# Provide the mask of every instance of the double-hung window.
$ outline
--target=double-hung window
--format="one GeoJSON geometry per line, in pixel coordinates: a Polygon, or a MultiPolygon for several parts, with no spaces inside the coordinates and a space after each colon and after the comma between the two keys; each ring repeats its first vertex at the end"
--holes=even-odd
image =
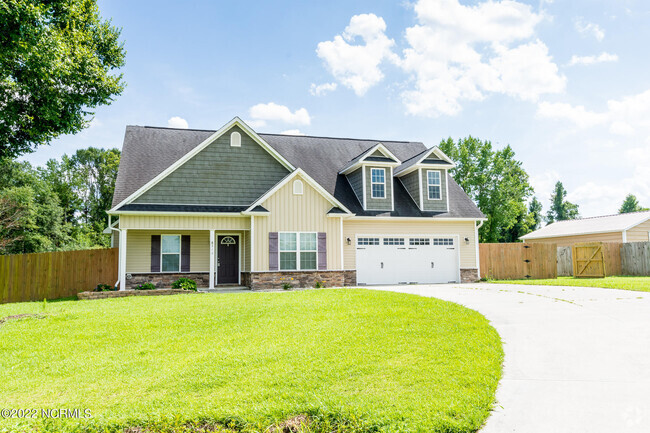
{"type": "Polygon", "coordinates": [[[427,170],[427,178],[428,200],[441,200],[441,172],[436,170],[427,170]]]}
{"type": "Polygon", "coordinates": [[[385,168],[371,168],[371,198],[385,198],[385,168]]]}
{"type": "Polygon", "coordinates": [[[162,247],[161,256],[161,268],[162,272],[180,272],[181,240],[181,235],[162,235],[161,238],[162,247]]]}
{"type": "Polygon", "coordinates": [[[311,232],[302,232],[298,233],[286,232],[281,232],[279,235],[280,270],[317,270],[317,233],[311,232]]]}

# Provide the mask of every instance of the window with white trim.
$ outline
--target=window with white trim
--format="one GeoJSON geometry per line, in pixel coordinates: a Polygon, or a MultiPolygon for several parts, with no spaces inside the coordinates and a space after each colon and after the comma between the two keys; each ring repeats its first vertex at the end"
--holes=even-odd
{"type": "Polygon", "coordinates": [[[181,235],[161,235],[161,242],[162,246],[161,251],[161,272],[180,272],[181,240],[181,235]]]}
{"type": "Polygon", "coordinates": [[[281,232],[279,235],[279,246],[280,270],[317,270],[317,233],[313,232],[281,232]]]}
{"type": "Polygon", "coordinates": [[[371,168],[371,198],[378,198],[382,199],[386,197],[385,190],[385,168],[371,168]]]}
{"type": "Polygon", "coordinates": [[[427,170],[427,178],[428,200],[441,200],[441,172],[437,170],[427,170]]]}
{"type": "Polygon", "coordinates": [[[426,238],[410,238],[409,241],[409,245],[414,246],[421,246],[430,245],[430,239],[426,238]]]}
{"type": "Polygon", "coordinates": [[[404,238],[385,238],[383,239],[383,243],[384,245],[395,246],[402,246],[406,243],[405,242],[404,238]]]}
{"type": "Polygon", "coordinates": [[[379,242],[379,238],[360,237],[357,241],[357,244],[361,246],[377,245],[381,244],[379,242]]]}

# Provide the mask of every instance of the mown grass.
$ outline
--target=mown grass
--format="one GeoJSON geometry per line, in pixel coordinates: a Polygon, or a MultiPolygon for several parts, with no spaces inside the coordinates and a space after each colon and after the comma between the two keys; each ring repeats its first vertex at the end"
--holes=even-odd
{"type": "Polygon", "coordinates": [[[85,420],[0,420],[0,430],[35,426],[44,431],[122,431],[125,427],[149,425],[152,431],[195,431],[189,423],[217,423],[238,432],[261,432],[275,424],[301,414],[309,415],[310,424],[305,431],[376,432],[476,432],[489,414],[500,375],[503,354],[499,336],[481,314],[452,303],[412,295],[353,289],[219,295],[190,295],[127,298],[91,301],[0,305],[0,318],[23,313],[34,313],[42,316],[8,321],[0,325],[0,408],[70,408],[91,409],[92,418],[85,420]]]}
{"type": "Polygon", "coordinates": [[[559,277],[555,279],[525,280],[490,280],[491,283],[508,284],[537,285],[562,286],[594,287],[650,292],[650,277],[616,276],[603,278],[587,278],[559,277]]]}

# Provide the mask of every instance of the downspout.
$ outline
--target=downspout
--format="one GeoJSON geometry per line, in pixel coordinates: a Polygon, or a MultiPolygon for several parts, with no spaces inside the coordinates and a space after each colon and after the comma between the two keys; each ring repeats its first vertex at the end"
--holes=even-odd
{"type": "Polygon", "coordinates": [[[479,242],[479,238],[478,231],[482,226],[485,220],[481,220],[477,227],[475,224],[475,236],[476,250],[475,255],[476,253],[476,259],[477,271],[479,279],[481,278],[480,267],[480,261],[479,242]]]}
{"type": "MultiPolygon", "coordinates": [[[[118,232],[118,240],[121,236],[121,230],[118,228],[112,227],[111,220],[111,215],[108,215],[109,223],[108,221],[109,227],[110,229],[118,232]]],[[[121,261],[118,260],[118,279],[114,285],[113,287],[117,287],[120,282],[120,277],[121,273],[119,269],[119,266],[121,266],[121,261]]],[[[118,242],[118,248],[119,246],[119,240],[118,242]]]]}
{"type": "Polygon", "coordinates": [[[623,243],[627,243],[627,230],[623,230],[622,235],[622,239],[623,243]]]}

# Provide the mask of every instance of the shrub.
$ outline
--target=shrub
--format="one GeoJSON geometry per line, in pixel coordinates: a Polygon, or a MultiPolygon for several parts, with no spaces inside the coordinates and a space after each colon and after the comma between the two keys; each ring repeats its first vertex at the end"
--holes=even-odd
{"type": "Polygon", "coordinates": [[[315,285],[314,287],[318,289],[323,288],[325,288],[325,282],[323,281],[316,281],[315,285]]]}
{"type": "Polygon", "coordinates": [[[98,284],[94,290],[95,292],[112,291],[116,291],[117,289],[117,287],[111,285],[105,284],[98,284]]]}
{"type": "Polygon", "coordinates": [[[288,290],[292,289],[293,286],[289,283],[284,283],[282,287],[283,287],[284,290],[288,290]]]}
{"type": "Polygon", "coordinates": [[[172,289],[176,289],[189,290],[197,291],[197,285],[195,281],[191,279],[183,277],[178,279],[171,285],[172,289]]]}
{"type": "Polygon", "coordinates": [[[134,290],[155,290],[156,288],[156,287],[153,283],[147,282],[145,283],[144,283],[134,287],[134,290]]]}

